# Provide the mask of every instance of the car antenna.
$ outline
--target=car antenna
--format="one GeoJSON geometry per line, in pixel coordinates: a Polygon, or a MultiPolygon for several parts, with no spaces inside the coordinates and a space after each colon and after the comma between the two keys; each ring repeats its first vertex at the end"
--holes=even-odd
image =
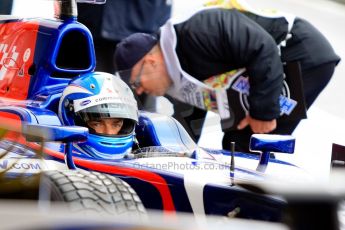
{"type": "Polygon", "coordinates": [[[54,3],[54,15],[56,19],[66,20],[67,19],[71,19],[76,20],[78,15],[77,7],[77,3],[76,0],[55,0],[54,3]]]}
{"type": "Polygon", "coordinates": [[[142,151],[140,147],[139,142],[136,136],[134,138],[135,145],[136,143],[138,150],[139,148],[140,153],[142,151]]]}

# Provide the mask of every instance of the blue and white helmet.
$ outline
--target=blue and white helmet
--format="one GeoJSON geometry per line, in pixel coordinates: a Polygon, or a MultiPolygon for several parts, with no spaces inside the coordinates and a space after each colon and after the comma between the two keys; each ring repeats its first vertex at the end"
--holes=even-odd
{"type": "Polygon", "coordinates": [[[70,82],[63,92],[59,104],[59,117],[64,125],[74,126],[75,125],[88,127],[90,134],[87,141],[82,143],[76,143],[74,146],[80,151],[92,157],[107,159],[120,159],[127,153],[131,151],[135,136],[135,126],[138,121],[138,110],[137,103],[131,90],[126,83],[122,81],[120,77],[111,74],[100,72],[95,72],[81,75],[70,82]],[[123,118],[123,125],[120,131],[117,135],[108,135],[96,133],[93,129],[87,126],[87,121],[97,118],[123,118]]]}

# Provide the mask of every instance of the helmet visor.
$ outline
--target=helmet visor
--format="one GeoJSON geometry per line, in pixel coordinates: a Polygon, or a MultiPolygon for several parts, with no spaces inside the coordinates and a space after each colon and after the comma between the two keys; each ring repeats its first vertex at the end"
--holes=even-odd
{"type": "Polygon", "coordinates": [[[124,118],[136,120],[134,116],[132,115],[137,113],[136,109],[132,106],[127,105],[122,103],[111,103],[107,104],[103,104],[97,105],[87,108],[84,109],[76,113],[78,115],[86,122],[92,120],[96,120],[104,118],[124,118]]]}

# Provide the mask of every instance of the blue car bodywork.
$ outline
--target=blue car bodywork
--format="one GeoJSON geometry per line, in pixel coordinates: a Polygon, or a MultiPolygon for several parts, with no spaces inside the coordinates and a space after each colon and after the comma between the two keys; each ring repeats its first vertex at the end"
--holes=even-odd
{"type": "Polygon", "coordinates": [[[280,172],[287,180],[289,171],[299,172],[298,168],[286,162],[268,158],[271,150],[292,152],[294,140],[279,140],[284,144],[289,143],[288,147],[283,147],[276,141],[258,137],[253,143],[260,143],[255,148],[264,154],[258,155],[201,148],[190,138],[185,130],[176,120],[169,116],[141,111],[135,134],[139,142],[132,154],[121,160],[110,160],[90,158],[72,147],[72,143],[87,138],[88,130],[82,127],[64,127],[58,117],[58,104],[62,91],[73,77],[92,72],[96,64],[92,36],[88,29],[74,19],[62,20],[43,19],[39,18],[27,19],[0,16],[0,86],[0,114],[2,127],[11,126],[10,131],[6,133],[0,143],[0,150],[10,152],[0,162],[0,170],[7,170],[9,176],[23,171],[30,174],[44,170],[55,170],[59,168],[77,168],[110,174],[123,179],[136,191],[146,208],[162,210],[169,213],[177,212],[193,212],[200,215],[216,215],[233,216],[254,219],[276,221],[280,221],[285,202],[283,198],[259,195],[236,185],[241,182],[260,181],[265,180],[267,174],[271,175],[280,172]],[[44,162],[37,158],[36,153],[41,141],[46,142],[43,152],[44,162]],[[11,163],[14,159],[21,160],[11,163]],[[32,135],[34,129],[36,134],[32,135]]]}

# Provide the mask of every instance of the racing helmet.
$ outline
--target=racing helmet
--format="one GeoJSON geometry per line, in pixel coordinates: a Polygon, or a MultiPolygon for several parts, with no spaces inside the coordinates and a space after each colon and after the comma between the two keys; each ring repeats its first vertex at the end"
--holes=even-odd
{"type": "Polygon", "coordinates": [[[88,127],[90,133],[86,142],[79,143],[75,143],[74,147],[78,150],[92,157],[106,159],[119,159],[131,151],[135,136],[135,126],[138,121],[138,110],[137,103],[131,90],[125,82],[123,82],[119,76],[101,72],[85,73],[72,80],[62,93],[59,103],[58,115],[64,125],[75,126],[73,125],[88,127]],[[96,133],[96,131],[87,125],[88,121],[102,118],[118,118],[123,119],[123,124],[118,134],[114,135],[96,133]]]}

